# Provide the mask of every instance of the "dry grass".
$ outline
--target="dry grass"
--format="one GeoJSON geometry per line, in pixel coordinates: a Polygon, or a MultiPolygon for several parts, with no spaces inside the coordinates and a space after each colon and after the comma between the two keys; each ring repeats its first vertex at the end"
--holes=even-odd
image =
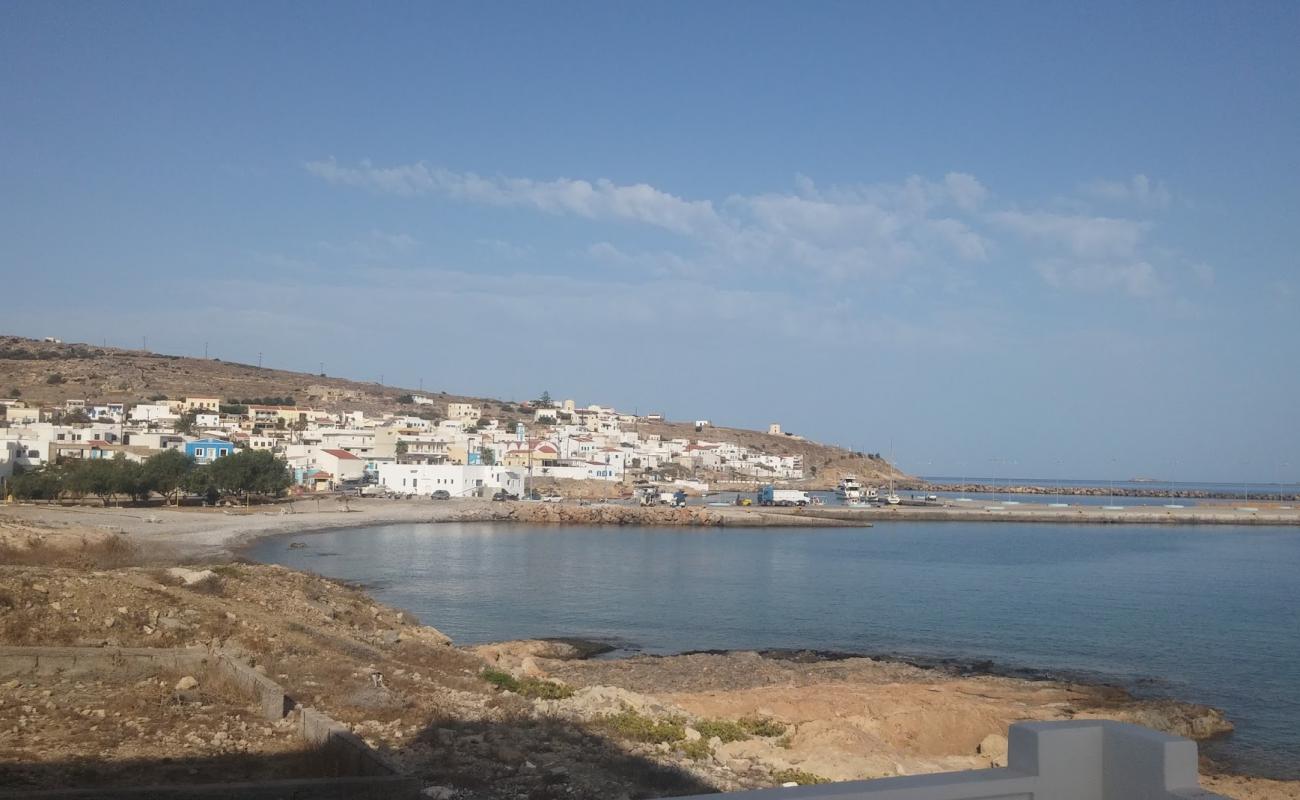
{"type": "Polygon", "coordinates": [[[13,540],[0,543],[0,564],[20,566],[64,567],[82,569],[108,569],[141,564],[144,559],[139,547],[120,534],[111,534],[101,538],[81,537],[74,543],[52,544],[39,535],[32,535],[23,539],[16,545],[13,540]]]}

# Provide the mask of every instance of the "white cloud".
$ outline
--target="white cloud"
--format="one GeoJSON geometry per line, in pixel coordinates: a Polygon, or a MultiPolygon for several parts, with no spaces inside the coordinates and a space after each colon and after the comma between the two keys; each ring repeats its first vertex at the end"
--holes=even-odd
{"type": "Polygon", "coordinates": [[[512,242],[499,239],[480,239],[475,242],[498,258],[508,260],[517,260],[528,256],[532,251],[530,247],[518,245],[512,242]]]}
{"type": "Polygon", "coordinates": [[[1081,187],[1083,194],[1102,201],[1126,203],[1149,209],[1167,209],[1172,201],[1172,194],[1162,182],[1150,180],[1145,174],[1137,174],[1127,181],[1095,180],[1081,187]]]}
{"type": "Polygon", "coordinates": [[[1018,235],[1031,243],[1063,248],[1073,255],[1082,258],[1130,257],[1137,251],[1148,224],[1140,221],[1120,218],[1061,214],[1046,212],[1001,211],[992,213],[989,218],[993,224],[1018,235]]]}
{"type": "MultiPolygon", "coordinates": [[[[332,159],[307,163],[306,170],[332,183],[403,195],[436,195],[468,203],[525,208],[601,222],[630,222],[675,235],[683,241],[628,247],[617,239],[599,240],[584,252],[588,261],[654,276],[718,277],[724,273],[805,276],[843,282],[905,279],[918,292],[966,282],[961,270],[972,264],[1024,264],[1054,288],[1082,291],[1118,291],[1132,297],[1150,297],[1168,289],[1166,275],[1210,286],[1214,272],[1206,265],[1181,264],[1175,251],[1147,244],[1151,223],[1130,217],[1016,208],[990,208],[990,192],[973,174],[952,171],[936,181],[913,175],[899,182],[820,186],[806,175],[796,175],[790,191],[727,196],[718,206],[708,199],[689,199],[644,183],[621,185],[606,179],[535,179],[505,176],[487,177],[419,163],[380,168],[364,160],[356,166],[342,166],[332,159]]],[[[1128,182],[1096,182],[1089,187],[1094,194],[1150,205],[1167,204],[1169,192],[1140,174],[1128,182]]],[[[519,245],[484,239],[479,243],[506,259],[520,255],[519,245]]]]}
{"type": "Polygon", "coordinates": [[[441,194],[455,199],[501,206],[523,206],[554,214],[568,213],[591,219],[619,219],[644,223],[682,234],[703,234],[719,223],[710,201],[687,201],[644,184],[618,185],[604,178],[593,182],[561,178],[549,181],[502,177],[489,178],[470,173],[459,173],[421,163],[384,168],[362,161],[358,167],[343,167],[332,159],[306,163],[306,170],[329,182],[402,195],[441,194]]]}
{"type": "Polygon", "coordinates": [[[986,238],[972,230],[967,224],[955,219],[945,218],[928,221],[925,226],[939,239],[946,243],[957,256],[968,261],[986,261],[991,244],[986,238]]]}
{"type": "Polygon", "coordinates": [[[1053,287],[1092,293],[1121,292],[1133,297],[1150,298],[1165,292],[1165,287],[1155,267],[1146,261],[1077,263],[1057,260],[1038,262],[1036,269],[1045,281],[1053,287]]]}
{"type": "Polygon", "coordinates": [[[963,210],[970,212],[977,210],[983,203],[988,193],[984,186],[973,176],[963,173],[948,173],[945,177],[944,181],[948,194],[956,205],[963,210]]]}

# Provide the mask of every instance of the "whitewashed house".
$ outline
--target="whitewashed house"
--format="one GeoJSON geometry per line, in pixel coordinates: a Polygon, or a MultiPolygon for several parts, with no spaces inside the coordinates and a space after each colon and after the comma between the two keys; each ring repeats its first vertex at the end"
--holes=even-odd
{"type": "Polygon", "coordinates": [[[396,464],[380,463],[378,467],[378,483],[392,492],[428,495],[440,490],[445,491],[453,497],[490,496],[501,489],[512,495],[523,496],[525,472],[500,466],[440,464],[396,464]]]}

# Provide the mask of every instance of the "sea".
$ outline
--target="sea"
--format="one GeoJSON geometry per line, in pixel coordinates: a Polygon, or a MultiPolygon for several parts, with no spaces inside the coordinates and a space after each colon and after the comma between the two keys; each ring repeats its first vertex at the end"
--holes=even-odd
{"type": "Polygon", "coordinates": [[[606,642],[619,654],[745,649],[809,650],[967,663],[990,662],[996,669],[1119,684],[1144,697],[1169,697],[1221,707],[1238,728],[1232,735],[1202,745],[1207,754],[1236,770],[1264,777],[1300,779],[1300,528],[1247,526],[1162,526],[900,521],[878,523],[871,528],[751,529],[532,526],[479,523],[408,524],[271,537],[253,543],[250,557],[364,584],[383,602],[406,609],[463,644],[538,637],[573,637],[606,642]]]}

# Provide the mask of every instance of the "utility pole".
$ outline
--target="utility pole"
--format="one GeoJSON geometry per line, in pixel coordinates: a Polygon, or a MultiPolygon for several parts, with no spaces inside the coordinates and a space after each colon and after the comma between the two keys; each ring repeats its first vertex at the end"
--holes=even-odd
{"type": "Polygon", "coordinates": [[[204,346],[204,359],[207,360],[209,356],[209,349],[208,342],[205,341],[204,346]]]}
{"type": "Polygon", "coordinates": [[[325,373],[323,365],[323,361],[319,363],[319,373],[322,377],[325,373]]]}
{"type": "Polygon", "coordinates": [[[142,336],[142,350],[147,352],[148,348],[147,343],[147,336],[142,336]]]}
{"type": "Polygon", "coordinates": [[[263,358],[263,354],[259,350],[258,357],[258,365],[257,365],[259,369],[262,368],[263,358]]]}

